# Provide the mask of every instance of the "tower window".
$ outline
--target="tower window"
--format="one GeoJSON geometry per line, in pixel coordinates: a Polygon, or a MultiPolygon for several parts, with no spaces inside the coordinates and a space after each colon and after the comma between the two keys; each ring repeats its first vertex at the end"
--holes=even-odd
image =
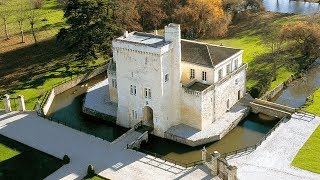
{"type": "Polygon", "coordinates": [[[151,89],[147,88],[144,88],[145,94],[145,98],[151,99],[151,89]]]}
{"type": "Polygon", "coordinates": [[[137,91],[136,90],[136,86],[132,85],[130,85],[130,94],[132,95],[136,95],[137,91]]]}
{"type": "Polygon", "coordinates": [[[168,82],[169,80],[169,74],[166,74],[165,77],[165,82],[168,82]]]}
{"type": "Polygon", "coordinates": [[[117,83],[116,79],[112,79],[112,87],[117,88],[117,83]]]}

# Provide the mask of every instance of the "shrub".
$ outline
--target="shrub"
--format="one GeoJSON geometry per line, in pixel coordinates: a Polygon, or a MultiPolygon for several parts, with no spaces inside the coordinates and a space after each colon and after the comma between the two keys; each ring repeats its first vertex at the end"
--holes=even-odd
{"type": "Polygon", "coordinates": [[[92,176],[96,173],[95,172],[93,165],[89,165],[88,168],[87,172],[88,176],[92,176]]]}
{"type": "Polygon", "coordinates": [[[249,90],[250,95],[254,98],[258,98],[265,94],[268,90],[270,87],[271,83],[271,79],[262,79],[258,81],[258,83],[249,90]]]}
{"type": "Polygon", "coordinates": [[[70,157],[69,159],[68,155],[64,155],[63,160],[64,164],[66,164],[70,163],[70,157]]]}

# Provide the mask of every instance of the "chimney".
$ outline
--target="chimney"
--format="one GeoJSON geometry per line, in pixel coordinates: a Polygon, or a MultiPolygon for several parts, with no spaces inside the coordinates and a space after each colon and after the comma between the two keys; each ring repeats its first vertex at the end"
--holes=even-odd
{"type": "Polygon", "coordinates": [[[156,30],[154,30],[154,34],[157,35],[158,35],[158,31],[156,30]]]}
{"type": "Polygon", "coordinates": [[[172,42],[177,41],[179,42],[181,40],[180,25],[178,24],[170,23],[169,25],[165,26],[165,34],[164,32],[165,41],[170,41],[172,42]]]}

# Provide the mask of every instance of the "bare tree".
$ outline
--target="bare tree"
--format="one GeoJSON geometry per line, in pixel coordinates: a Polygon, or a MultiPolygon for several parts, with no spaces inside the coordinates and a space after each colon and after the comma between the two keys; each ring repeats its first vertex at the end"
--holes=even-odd
{"type": "Polygon", "coordinates": [[[5,31],[6,40],[10,39],[9,38],[8,25],[8,19],[12,14],[13,10],[12,12],[11,6],[12,7],[9,2],[8,0],[1,0],[0,3],[0,16],[2,19],[4,23],[4,33],[5,31]]]}
{"type": "Polygon", "coordinates": [[[283,42],[284,42],[284,38],[282,36],[281,29],[280,27],[275,25],[272,25],[266,28],[266,30],[264,37],[263,35],[263,40],[266,46],[269,47],[271,51],[271,55],[270,60],[272,61],[273,81],[275,81],[277,77],[277,73],[278,55],[282,48],[283,42]]]}
{"type": "Polygon", "coordinates": [[[17,10],[16,20],[17,20],[19,24],[19,28],[21,37],[21,43],[22,43],[26,42],[23,40],[25,39],[24,34],[24,22],[27,18],[27,12],[29,8],[29,3],[28,3],[24,1],[20,1],[19,6],[19,8],[17,10]]]}
{"type": "Polygon", "coordinates": [[[31,9],[28,17],[29,19],[30,24],[31,26],[31,30],[34,40],[35,44],[37,44],[37,40],[35,32],[34,26],[37,21],[37,15],[35,10],[33,9],[31,9]]]}

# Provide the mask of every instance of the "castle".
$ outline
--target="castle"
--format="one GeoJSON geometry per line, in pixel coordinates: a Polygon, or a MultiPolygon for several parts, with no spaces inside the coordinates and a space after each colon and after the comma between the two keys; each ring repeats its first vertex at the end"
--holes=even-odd
{"type": "Polygon", "coordinates": [[[153,128],[153,134],[161,137],[165,137],[165,132],[171,127],[181,124],[202,131],[211,124],[215,123],[234,105],[243,97],[246,91],[246,64],[242,63],[243,50],[231,48],[220,45],[214,45],[181,39],[180,25],[170,23],[164,30],[164,36],[153,34],[134,32],[129,33],[125,31],[124,35],[112,41],[113,53],[113,59],[109,64],[108,68],[109,94],[109,100],[117,104],[117,124],[126,127],[132,127],[141,121],[143,124],[153,128]]]}

